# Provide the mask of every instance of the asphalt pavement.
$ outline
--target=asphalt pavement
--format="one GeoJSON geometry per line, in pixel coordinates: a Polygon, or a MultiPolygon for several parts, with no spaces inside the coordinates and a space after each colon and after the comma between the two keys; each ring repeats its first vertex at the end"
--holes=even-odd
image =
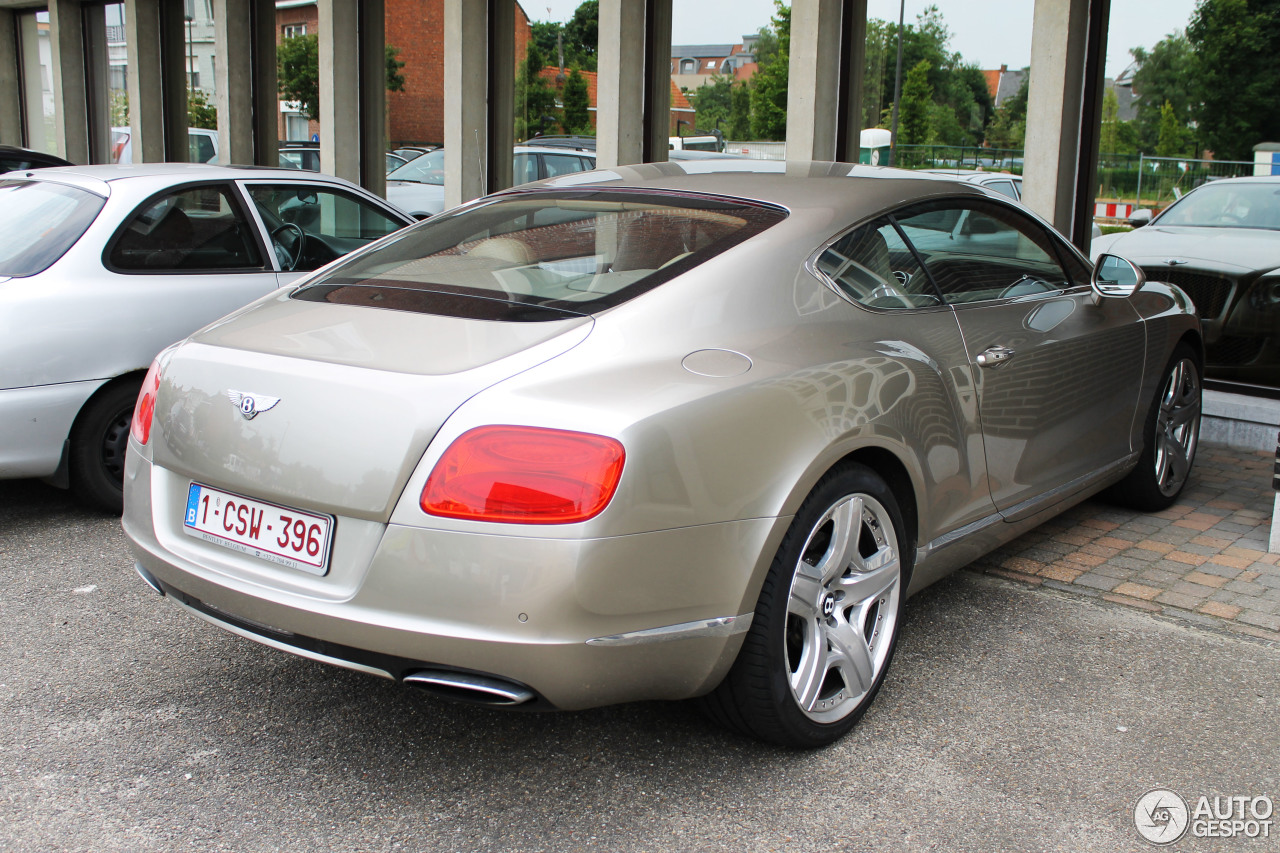
{"type": "MultiPolygon", "coordinates": [[[[644,703],[577,713],[509,713],[448,704],[377,679],[294,657],[230,635],[182,612],[150,591],[134,573],[118,520],[80,509],[65,494],[32,481],[0,483],[0,850],[8,851],[879,851],[1115,851],[1152,849],[1133,828],[1133,805],[1148,789],[1166,786],[1192,801],[1200,795],[1280,797],[1280,647],[1274,642],[1070,592],[967,571],[943,581],[909,601],[896,660],[877,701],[852,734],[824,751],[800,752],[766,746],[719,731],[687,703],[644,703]]],[[[1280,850],[1276,836],[1268,839],[1182,839],[1172,850],[1280,850]]]]}

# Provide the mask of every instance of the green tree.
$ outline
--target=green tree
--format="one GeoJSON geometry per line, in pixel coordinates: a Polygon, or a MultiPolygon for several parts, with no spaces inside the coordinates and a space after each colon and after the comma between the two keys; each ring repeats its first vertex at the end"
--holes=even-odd
{"type": "Polygon", "coordinates": [[[1188,132],[1184,122],[1180,119],[1171,103],[1166,101],[1161,109],[1161,118],[1155,150],[1155,154],[1160,157],[1177,157],[1186,155],[1188,146],[1187,142],[1188,132]]]}
{"type": "Polygon", "coordinates": [[[564,28],[566,63],[576,64],[585,70],[597,71],[599,0],[585,0],[577,8],[569,21],[564,28]]]}
{"type": "Polygon", "coordinates": [[[535,43],[530,42],[525,59],[518,70],[515,88],[515,135],[518,140],[525,140],[535,135],[555,132],[560,123],[556,115],[556,93],[540,72],[544,65],[542,56],[535,43]]]}
{"type": "Polygon", "coordinates": [[[1280,141],[1280,110],[1276,109],[1277,94],[1280,90],[1280,64],[1275,60],[1280,53],[1280,0],[1201,0],[1187,29],[1187,37],[1195,53],[1193,90],[1196,104],[1192,112],[1200,141],[1220,159],[1250,160],[1255,143],[1280,141]]]}
{"type": "Polygon", "coordinates": [[[589,91],[586,79],[577,68],[573,68],[565,81],[562,92],[563,113],[562,126],[566,134],[593,134],[593,130],[590,119],[589,106],[589,91]]]}
{"type": "MultiPolygon", "coordinates": [[[[320,111],[319,94],[318,35],[312,34],[283,39],[277,47],[277,57],[278,91],[286,100],[299,103],[301,112],[313,120],[318,120],[320,111]]],[[[399,72],[406,64],[398,59],[399,49],[391,45],[385,45],[386,71],[386,90],[391,91],[403,91],[406,78],[399,72]]]]}
{"type": "Polygon", "coordinates": [[[1186,127],[1191,123],[1194,98],[1192,91],[1196,78],[1195,59],[1190,41],[1178,31],[1159,41],[1149,52],[1139,46],[1130,51],[1138,67],[1133,80],[1133,92],[1138,95],[1137,106],[1136,128],[1141,149],[1151,153],[1156,147],[1164,119],[1164,105],[1169,103],[1175,117],[1186,127]]]}
{"type": "Polygon", "coordinates": [[[708,83],[687,94],[695,108],[698,127],[708,131],[728,122],[730,117],[733,86],[732,78],[717,75],[708,83]]]}
{"type": "Polygon", "coordinates": [[[215,105],[209,103],[207,96],[201,89],[188,89],[187,99],[188,117],[188,123],[189,127],[217,130],[217,110],[215,105]]]}
{"type": "Polygon", "coordinates": [[[745,82],[732,85],[731,91],[730,110],[726,135],[729,139],[740,140],[747,139],[751,134],[750,111],[750,88],[745,82]]]}
{"type": "Polygon", "coordinates": [[[789,70],[790,8],[779,0],[775,0],[775,14],[770,27],[760,30],[756,54],[758,69],[752,79],[750,88],[751,136],[763,140],[785,140],[789,70]]]}
{"type": "Polygon", "coordinates": [[[899,127],[897,144],[908,145],[916,145],[925,144],[931,141],[931,112],[933,89],[929,82],[929,74],[930,68],[927,60],[921,59],[905,76],[902,89],[902,101],[899,111],[899,127]]]}

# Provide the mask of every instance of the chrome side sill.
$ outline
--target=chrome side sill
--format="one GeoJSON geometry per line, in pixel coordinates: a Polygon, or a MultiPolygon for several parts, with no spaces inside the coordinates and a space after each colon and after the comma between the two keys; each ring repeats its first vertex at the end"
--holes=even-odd
{"type": "Polygon", "coordinates": [[[586,640],[586,644],[601,646],[627,646],[675,640],[715,637],[727,637],[746,632],[750,627],[754,614],[748,613],[742,615],[695,621],[601,637],[586,640]]]}
{"type": "Polygon", "coordinates": [[[316,661],[385,678],[389,680],[395,680],[394,676],[385,670],[322,654],[268,638],[223,621],[192,607],[181,601],[175,596],[167,596],[173,603],[188,612],[220,628],[245,638],[276,649],[316,661]]]}

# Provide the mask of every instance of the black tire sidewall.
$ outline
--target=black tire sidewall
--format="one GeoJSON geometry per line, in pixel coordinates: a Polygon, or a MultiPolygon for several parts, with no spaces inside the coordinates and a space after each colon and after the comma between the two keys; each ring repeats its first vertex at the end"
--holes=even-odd
{"type": "Polygon", "coordinates": [[[141,380],[127,380],[114,383],[99,391],[84,407],[77,419],[70,438],[69,471],[72,492],[78,499],[87,504],[117,514],[122,511],[123,481],[115,478],[106,467],[103,455],[103,448],[108,431],[126,414],[131,417],[141,385],[141,380]]]}

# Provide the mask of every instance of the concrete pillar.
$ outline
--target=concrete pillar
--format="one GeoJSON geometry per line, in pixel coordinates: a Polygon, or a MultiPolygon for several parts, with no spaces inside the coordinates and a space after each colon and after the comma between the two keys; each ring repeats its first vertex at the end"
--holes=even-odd
{"type": "Polygon", "coordinates": [[[89,163],[110,163],[111,134],[110,103],[108,82],[109,70],[109,59],[106,38],[105,9],[101,6],[83,6],[83,43],[85,47],[85,64],[87,123],[89,150],[89,163]]]}
{"type": "MultiPolygon", "coordinates": [[[[155,92],[155,81],[159,81],[159,90],[163,103],[161,114],[166,162],[187,162],[190,154],[188,134],[187,67],[186,30],[183,5],[159,0],[158,5],[159,22],[160,76],[146,83],[148,93],[155,92]]],[[[130,91],[138,91],[130,82],[130,91]]]]}
{"type": "Polygon", "coordinates": [[[163,80],[160,0],[129,0],[124,7],[124,15],[127,56],[127,89],[131,96],[129,105],[132,158],[135,163],[166,161],[164,113],[166,104],[164,97],[155,97],[158,82],[163,80]]]}
{"type": "Polygon", "coordinates": [[[598,32],[597,167],[604,168],[643,162],[644,146],[643,130],[645,54],[645,40],[637,35],[644,32],[646,0],[605,0],[600,4],[598,32]]]}
{"type": "Polygon", "coordinates": [[[669,139],[672,134],[671,119],[671,91],[672,85],[670,69],[671,53],[672,0],[646,0],[644,85],[643,138],[642,158],[644,162],[664,162],[668,160],[669,139]]]}
{"type": "MultiPolygon", "coordinates": [[[[1090,24],[1091,0],[1036,0],[1034,10],[1025,153],[1023,201],[1074,241],[1080,236],[1071,234],[1078,191],[1090,189],[1079,185],[1080,168],[1090,157],[1081,144],[1082,116],[1085,110],[1086,70],[1090,24]]],[[[1106,19],[1100,21],[1105,35],[1106,19]]]]}
{"type": "Polygon", "coordinates": [[[218,115],[219,158],[222,164],[254,165],[253,126],[252,0],[213,0],[216,63],[215,72],[215,97],[218,115]]]}
{"type": "Polygon", "coordinates": [[[82,8],[78,0],[50,0],[48,7],[50,22],[50,34],[55,112],[55,131],[58,155],[75,163],[84,164],[90,162],[88,107],[85,79],[85,53],[82,8]]]}
{"type": "Polygon", "coordinates": [[[0,9],[0,144],[24,146],[22,103],[20,89],[21,74],[16,15],[11,9],[0,9]]]}
{"type": "Polygon", "coordinates": [[[372,192],[385,196],[386,105],[385,16],[384,0],[360,0],[358,28],[359,82],[359,132],[360,184],[372,192]]]}
{"type": "Polygon", "coordinates": [[[276,8],[274,0],[253,0],[253,55],[252,59],[254,116],[253,127],[255,156],[253,163],[263,166],[278,166],[280,108],[277,81],[276,28],[276,8]]]}
{"type": "Polygon", "coordinates": [[[489,61],[488,98],[489,154],[487,166],[487,191],[492,192],[512,186],[513,181],[514,114],[515,110],[514,92],[517,58],[515,54],[515,0],[489,0],[489,61]]]}
{"type": "Polygon", "coordinates": [[[488,3],[484,0],[445,0],[444,42],[445,56],[444,78],[445,96],[444,134],[445,166],[445,209],[484,195],[486,188],[484,165],[489,162],[488,51],[488,3]]]}
{"type": "Polygon", "coordinates": [[[321,171],[358,183],[360,179],[360,80],[358,35],[359,29],[358,4],[349,0],[318,0],[319,30],[319,50],[321,171]]]}
{"type": "Polygon", "coordinates": [[[787,123],[787,159],[838,160],[857,162],[861,127],[861,96],[866,34],[867,0],[797,0],[792,7],[787,123]]]}

